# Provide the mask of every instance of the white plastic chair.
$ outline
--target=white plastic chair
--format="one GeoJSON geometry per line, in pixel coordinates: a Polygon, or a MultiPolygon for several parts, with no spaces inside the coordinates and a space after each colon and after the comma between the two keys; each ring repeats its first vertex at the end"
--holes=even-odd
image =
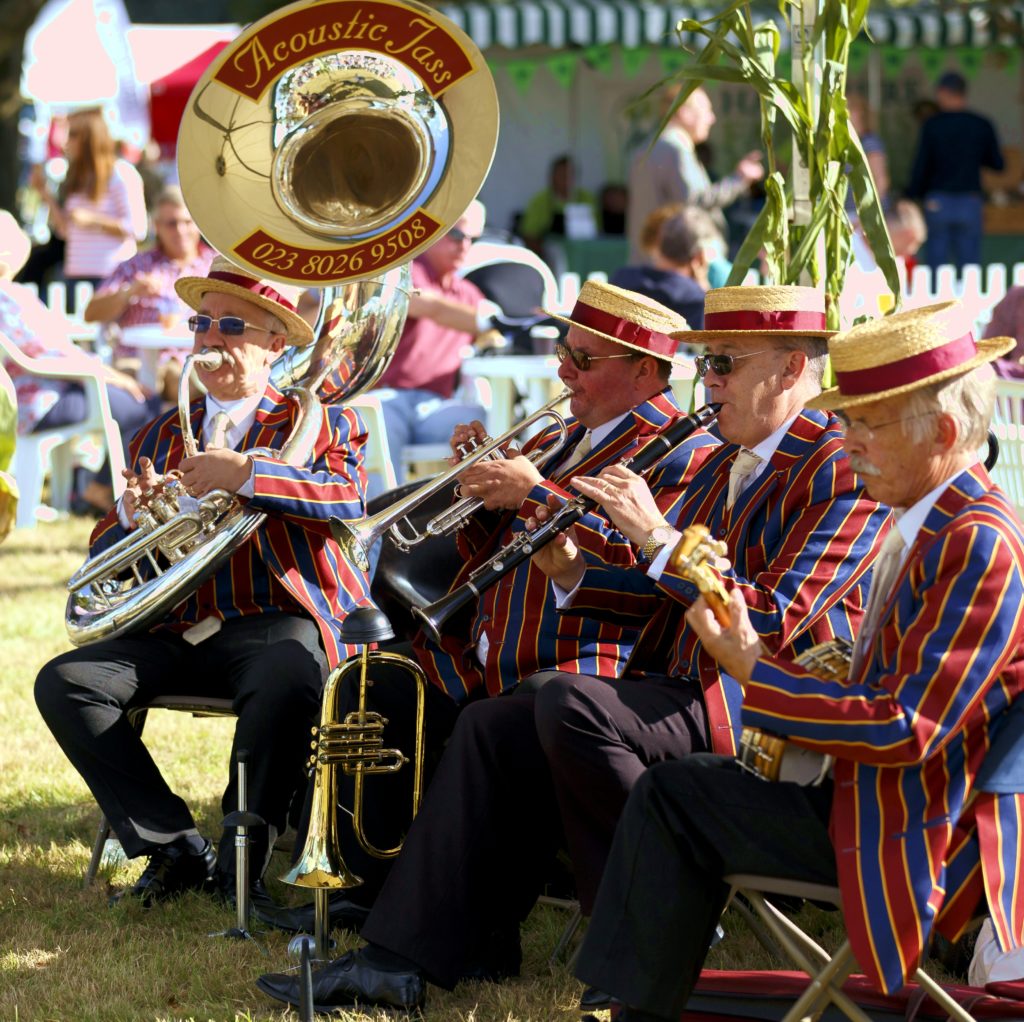
{"type": "Polygon", "coordinates": [[[17,528],[33,526],[37,523],[44,480],[49,475],[51,480],[50,495],[51,506],[59,510],[67,510],[70,504],[76,448],[79,441],[98,435],[100,442],[100,454],[109,455],[115,498],[123,491],[125,482],[121,474],[125,464],[119,428],[111,413],[105,380],[99,376],[95,361],[84,354],[63,356],[59,358],[33,358],[24,354],[6,335],[0,332],[0,355],[24,371],[40,377],[76,380],[83,385],[87,399],[87,416],[83,422],[43,430],[17,438],[13,470],[20,492],[16,521],[17,528]]]}
{"type": "Polygon", "coordinates": [[[359,395],[347,402],[347,406],[358,410],[368,429],[368,440],[364,452],[364,465],[367,473],[377,473],[383,480],[385,489],[389,490],[397,487],[397,479],[390,450],[381,399],[371,394],[367,393],[359,395]]]}
{"type": "Polygon", "coordinates": [[[999,443],[999,456],[990,476],[1007,495],[1020,517],[1024,520],[1024,381],[998,378],[996,382],[996,405],[991,426],[999,443]]]}

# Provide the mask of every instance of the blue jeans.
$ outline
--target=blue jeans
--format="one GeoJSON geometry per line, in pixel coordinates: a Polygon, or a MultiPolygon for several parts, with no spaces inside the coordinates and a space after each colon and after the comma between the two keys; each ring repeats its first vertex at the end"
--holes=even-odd
{"type": "Polygon", "coordinates": [[[954,264],[959,271],[965,264],[981,264],[982,214],[982,197],[976,193],[929,192],[926,196],[923,205],[928,234],[925,249],[925,261],[933,270],[944,264],[954,264]]]}

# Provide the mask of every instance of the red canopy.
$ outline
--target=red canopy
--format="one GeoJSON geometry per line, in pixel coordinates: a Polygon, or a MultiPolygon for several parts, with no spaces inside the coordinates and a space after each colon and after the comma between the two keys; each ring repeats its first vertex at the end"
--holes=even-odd
{"type": "Polygon", "coordinates": [[[151,137],[160,144],[162,151],[167,155],[172,154],[175,148],[180,123],[192,90],[214,58],[228,45],[228,41],[220,41],[212,45],[188,62],[151,84],[151,137]]]}

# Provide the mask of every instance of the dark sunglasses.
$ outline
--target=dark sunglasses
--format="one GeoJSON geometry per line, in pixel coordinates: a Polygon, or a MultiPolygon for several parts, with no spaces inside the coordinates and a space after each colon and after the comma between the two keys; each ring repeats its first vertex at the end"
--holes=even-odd
{"type": "Polygon", "coordinates": [[[626,358],[632,357],[632,353],[599,356],[595,356],[581,350],[571,348],[563,342],[557,342],[554,349],[554,353],[560,363],[569,358],[577,369],[581,371],[587,371],[596,360],[626,358]]]}
{"type": "Polygon", "coordinates": [[[763,349],[756,352],[745,353],[740,355],[700,355],[695,358],[695,366],[698,377],[703,378],[709,370],[713,372],[718,376],[724,376],[732,373],[735,361],[762,353],[771,349],[763,349]]]}
{"type": "Polygon", "coordinates": [[[230,316],[215,318],[200,313],[189,317],[187,322],[189,330],[197,334],[206,334],[215,323],[220,333],[225,336],[241,336],[247,328],[274,334],[275,331],[248,323],[240,317],[230,316]]]}
{"type": "Polygon", "coordinates": [[[447,238],[459,245],[465,241],[472,243],[479,241],[482,236],[472,236],[467,234],[457,227],[447,231],[447,238]]]}

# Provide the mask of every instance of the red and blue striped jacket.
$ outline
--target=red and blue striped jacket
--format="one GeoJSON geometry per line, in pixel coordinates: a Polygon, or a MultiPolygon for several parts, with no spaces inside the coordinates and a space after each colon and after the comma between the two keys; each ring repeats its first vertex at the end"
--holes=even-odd
{"type": "MultiPolygon", "coordinates": [[[[279,611],[309,616],[317,623],[328,662],[332,668],[357,650],[340,642],[339,627],[348,611],[371,603],[368,577],[348,562],[330,533],[330,517],[357,518],[364,514],[366,478],[362,454],[367,435],[358,413],[333,405],[321,409],[322,422],[310,464],[293,468],[267,454],[252,454],[254,495],[246,501],[248,507],[267,514],[265,522],[219,569],[174,609],[161,626],[180,630],[207,617],[227,618],[279,611]]],[[[130,445],[129,463],[138,472],[140,458],[150,458],[159,474],[177,467],[185,455],[177,408],[142,428],[130,445]]],[[[291,432],[296,408],[272,383],[268,388],[240,448],[280,448],[291,432]]],[[[125,535],[114,509],[96,526],[91,539],[91,553],[97,553],[125,535]]],[[[206,399],[191,404],[190,414],[193,434],[200,439],[206,399]]]]}
{"type": "MultiPolygon", "coordinates": [[[[742,592],[754,626],[768,650],[794,657],[813,644],[835,637],[852,638],[866,602],[871,565],[883,541],[889,511],[866,497],[856,482],[843,449],[840,423],[827,413],[805,410],[792,423],[764,471],[740,495],[731,509],[726,508],[729,470],[740,448],[735,443],[721,446],[710,455],[686,491],[675,526],[680,529],[697,523],[708,527],[713,537],[724,542],[732,568],[724,575],[726,586],[742,592]]],[[[647,620],[628,671],[698,677],[702,687],[712,747],[715,752],[734,755],[742,695],[738,684],[721,670],[686,623],[683,612],[698,596],[695,586],[668,567],[655,584],[644,571],[590,566],[568,612],[647,620]]]]}
{"type": "MultiPolygon", "coordinates": [[[[483,684],[492,696],[514,687],[523,678],[539,670],[549,669],[609,677],[619,677],[638,633],[637,625],[576,619],[558,614],[547,576],[528,560],[487,590],[478,603],[476,616],[468,634],[444,636],[440,647],[420,635],[415,642],[416,655],[430,679],[458,702],[483,684]],[[475,645],[484,631],[489,639],[485,667],[475,657],[475,645]]],[[[590,475],[635,453],[649,439],[685,415],[668,389],[633,409],[613,431],[581,461],[567,469],[561,467],[586,431],[582,424],[570,418],[565,448],[537,464],[544,480],[535,486],[518,512],[500,517],[482,511],[459,534],[460,549],[466,560],[454,582],[453,589],[525,527],[526,520],[552,493],[564,500],[577,495],[567,489],[571,476],[590,475]]],[[[671,519],[691,478],[718,441],[701,429],[676,448],[647,476],[658,504],[671,519]]],[[[599,512],[589,512],[575,527],[587,559],[629,566],[635,563],[636,552],[599,512]]],[[[558,432],[554,427],[529,440],[523,453],[554,447],[558,432]]]]}
{"type": "Polygon", "coordinates": [[[1003,950],[1020,944],[1024,935],[1024,897],[1020,885],[1024,812],[1023,791],[979,791],[974,783],[1011,704],[1024,687],[1024,536],[1010,506],[979,464],[958,475],[929,512],[885,606],[871,654],[847,682],[824,682],[798,667],[769,659],[758,661],[744,696],[743,722],[793,738],[796,743],[836,756],[831,826],[847,930],[859,964],[874,985],[888,992],[899,988],[914,971],[934,925],[955,940],[986,897],[1003,950]]]}

